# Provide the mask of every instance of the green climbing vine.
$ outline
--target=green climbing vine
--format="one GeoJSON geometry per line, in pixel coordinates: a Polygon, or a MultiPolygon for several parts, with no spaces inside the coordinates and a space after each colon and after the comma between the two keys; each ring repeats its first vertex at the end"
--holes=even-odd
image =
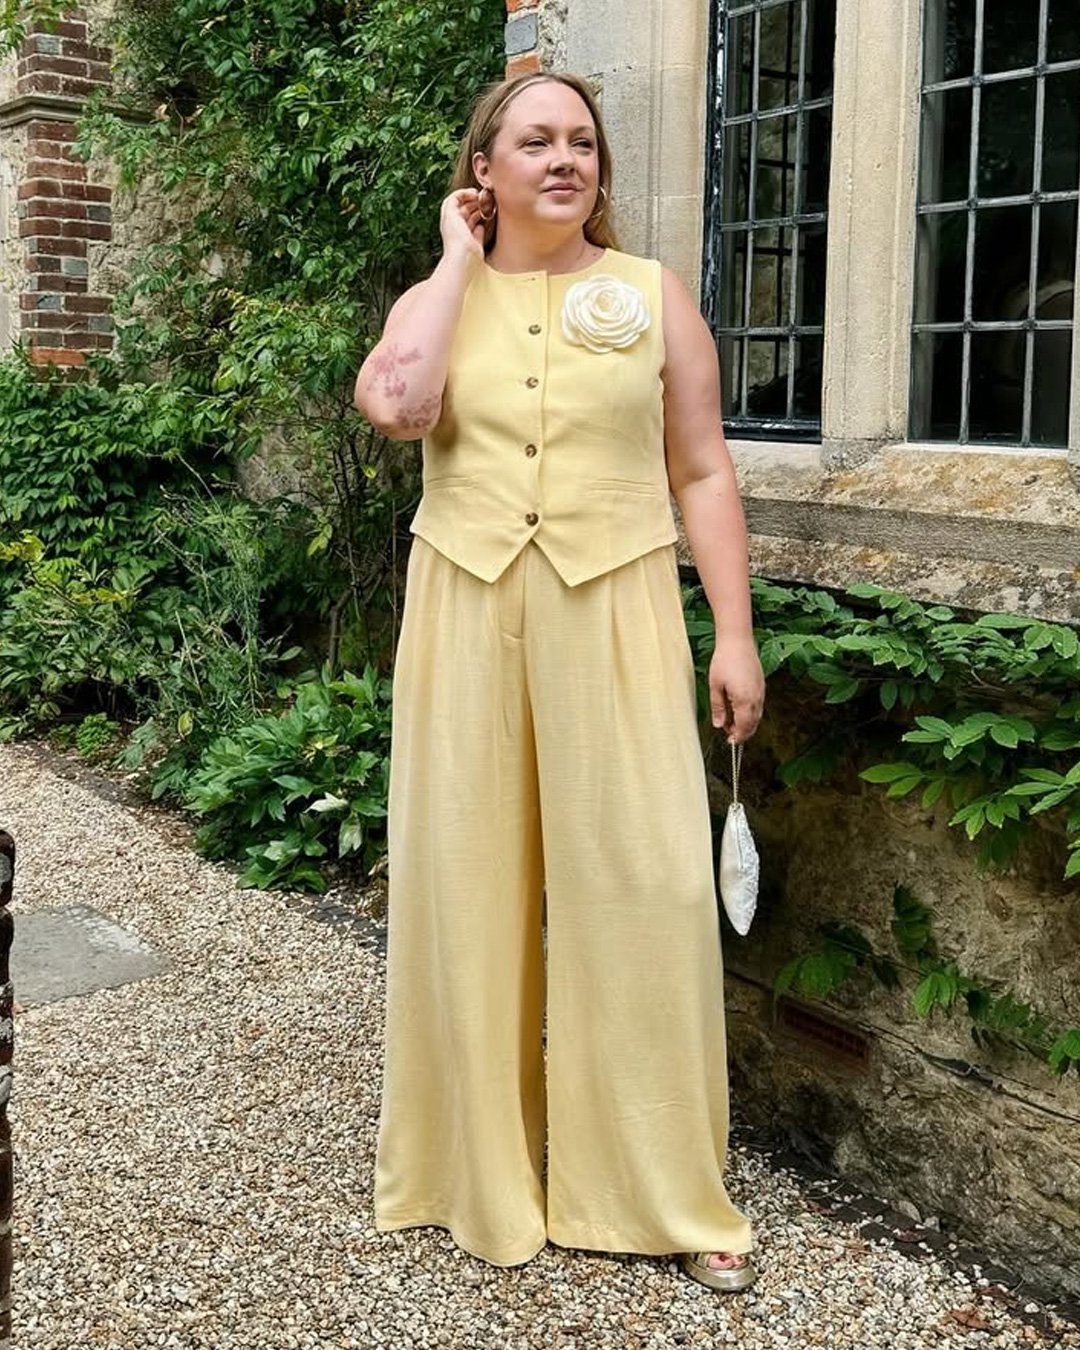
{"type": "MultiPolygon", "coordinates": [[[[979,843],[978,864],[999,870],[1012,862],[1037,816],[1061,833],[1064,878],[1080,876],[1080,639],[1073,627],[1014,614],[968,616],[940,603],[928,605],[880,587],[856,584],[841,595],[818,589],[782,586],[755,578],[752,582],[757,642],[767,677],[783,671],[816,706],[802,744],[777,770],[783,784],[823,783],[845,765],[895,799],[918,792],[925,811],[948,809],[948,823],[979,843]]],[[[1080,1066],[1080,1028],[1056,1027],[1039,1011],[939,954],[932,932],[932,912],[901,884],[894,890],[892,930],[898,953],[877,951],[859,927],[833,918],[818,925],[819,944],[789,961],[775,977],[776,996],[790,989],[824,1000],[861,969],[892,990],[913,976],[912,1005],[919,1017],[965,1009],[977,1044],[1008,1043],[1044,1059],[1055,1074],[1080,1066]]],[[[696,660],[701,709],[708,709],[706,675],[714,641],[713,617],[698,587],[685,592],[687,625],[696,660]]]]}
{"type": "Polygon", "coordinates": [[[860,970],[866,971],[887,989],[902,988],[905,976],[916,977],[911,994],[912,1007],[918,1016],[925,1019],[938,1007],[948,1015],[961,1008],[970,1016],[972,1037],[981,1048],[1005,1043],[1045,1060],[1055,1074],[1064,1074],[1071,1067],[1080,1071],[1080,1028],[1055,1027],[1047,1017],[1008,990],[1000,991],[976,975],[962,972],[954,962],[940,955],[932,930],[933,912],[900,883],[894,890],[891,930],[899,956],[877,950],[858,927],[829,920],[817,926],[822,939],[818,946],[793,958],[777,973],[773,988],[777,997],[791,989],[816,998],[826,999],[860,970]]]}
{"type": "MultiPolygon", "coordinates": [[[[864,780],[883,785],[889,798],[903,797],[920,789],[922,807],[948,806],[950,825],[963,827],[970,840],[980,839],[979,863],[1000,868],[1012,861],[1033,818],[1050,814],[1066,839],[1065,878],[1080,875],[1080,639],[1073,627],[1008,613],[965,617],[946,605],[924,605],[906,596],[871,585],[852,586],[841,599],[825,591],[752,580],[759,650],[767,677],[784,670],[805,688],[817,687],[823,705],[846,705],[843,715],[818,728],[779,772],[784,783],[824,782],[841,763],[858,763],[864,780]]],[[[687,620],[702,682],[713,642],[713,619],[698,589],[687,595],[687,620]]]]}

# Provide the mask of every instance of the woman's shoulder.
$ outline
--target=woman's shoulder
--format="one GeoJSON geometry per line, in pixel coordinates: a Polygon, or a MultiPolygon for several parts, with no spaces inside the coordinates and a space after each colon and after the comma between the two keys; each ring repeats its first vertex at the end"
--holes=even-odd
{"type": "Polygon", "coordinates": [[[645,256],[631,253],[609,247],[606,251],[604,262],[613,268],[621,268],[641,274],[660,275],[661,265],[658,260],[645,256]]]}
{"type": "Polygon", "coordinates": [[[602,270],[618,277],[622,280],[637,287],[658,302],[661,296],[663,267],[657,259],[609,248],[602,263],[602,270]]]}

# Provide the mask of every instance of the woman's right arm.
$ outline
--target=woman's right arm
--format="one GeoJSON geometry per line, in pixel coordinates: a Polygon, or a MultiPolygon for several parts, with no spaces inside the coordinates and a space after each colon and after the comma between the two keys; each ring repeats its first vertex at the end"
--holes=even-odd
{"type": "Polygon", "coordinates": [[[367,356],[358,374],[354,395],[355,405],[379,432],[394,440],[414,439],[429,432],[439,419],[451,348],[469,281],[483,258],[483,226],[480,222],[476,190],[465,189],[452,193],[444,200],[440,221],[444,247],[443,256],[430,277],[404,293],[390,310],[381,339],[367,356]]]}

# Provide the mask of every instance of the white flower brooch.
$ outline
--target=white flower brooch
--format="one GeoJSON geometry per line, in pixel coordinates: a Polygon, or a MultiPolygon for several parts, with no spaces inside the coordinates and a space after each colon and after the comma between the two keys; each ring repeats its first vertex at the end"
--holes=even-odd
{"type": "Polygon", "coordinates": [[[650,317],[644,295],[635,287],[609,274],[597,274],[574,284],[567,290],[562,310],[562,332],[567,341],[601,354],[630,346],[650,325],[650,317]]]}

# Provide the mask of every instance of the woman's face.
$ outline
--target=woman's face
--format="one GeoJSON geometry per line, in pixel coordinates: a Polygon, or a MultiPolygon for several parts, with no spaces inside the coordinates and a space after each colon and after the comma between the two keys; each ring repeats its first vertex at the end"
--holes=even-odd
{"type": "Polygon", "coordinates": [[[599,181],[599,155],[595,127],[587,105],[573,89],[553,80],[526,87],[506,108],[503,123],[492,145],[490,159],[479,153],[473,158],[474,170],[481,185],[493,188],[501,222],[511,221],[534,229],[539,225],[563,232],[578,230],[595,210],[599,181]]]}

